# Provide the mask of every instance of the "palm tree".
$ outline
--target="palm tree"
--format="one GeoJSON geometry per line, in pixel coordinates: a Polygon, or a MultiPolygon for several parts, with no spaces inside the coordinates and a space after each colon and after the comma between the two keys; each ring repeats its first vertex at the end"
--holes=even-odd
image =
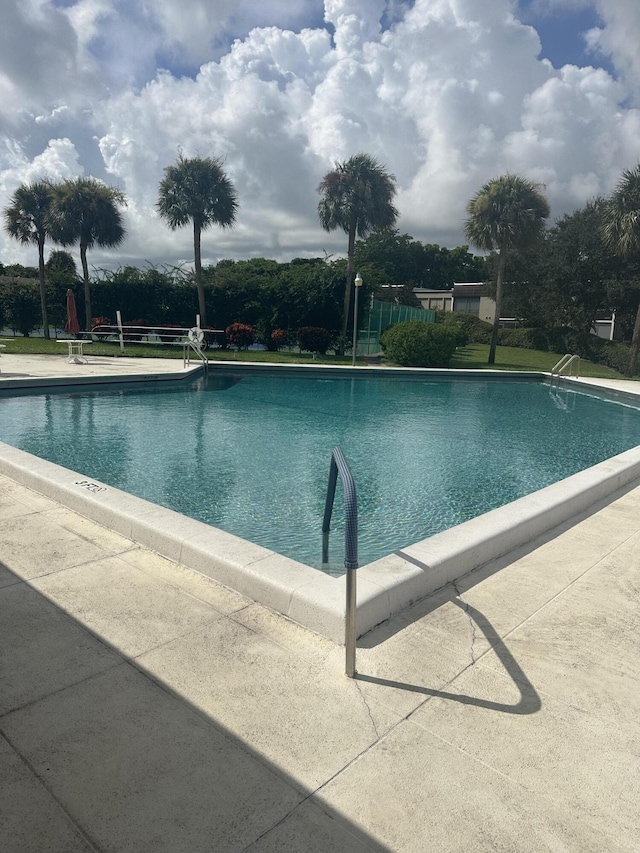
{"type": "Polygon", "coordinates": [[[342,163],[338,162],[333,170],[326,174],[317,189],[322,197],[318,206],[318,214],[322,227],[328,232],[340,227],[348,236],[347,266],[340,352],[344,352],[351,301],[351,294],[354,287],[354,252],[356,236],[363,240],[374,230],[392,228],[399,213],[392,202],[396,193],[395,178],[377,160],[365,153],[359,153],[342,163]]]}
{"type": "Polygon", "coordinates": [[[540,190],[540,186],[519,175],[507,173],[488,182],[472,197],[467,206],[468,217],[464,225],[465,235],[469,243],[485,251],[497,250],[499,254],[497,273],[495,314],[488,363],[494,365],[497,342],[505,272],[508,255],[515,250],[521,251],[532,248],[542,236],[546,219],[550,212],[548,202],[540,190]]]}
{"type": "Polygon", "coordinates": [[[201,231],[214,223],[223,228],[233,227],[238,206],[237,196],[234,186],[223,170],[220,159],[208,158],[185,158],[180,152],[177,163],[165,168],[164,177],[160,183],[157,207],[161,216],[167,220],[170,228],[174,230],[191,222],[193,226],[195,279],[197,288],[201,325],[206,327],[206,312],[201,263],[201,231]]]}
{"type": "Polygon", "coordinates": [[[50,233],[54,241],[64,246],[69,246],[79,243],[81,263],[83,272],[85,303],[85,329],[90,331],[92,315],[90,285],[86,251],[96,245],[102,247],[116,247],[122,242],[126,234],[123,224],[123,217],[118,205],[126,205],[126,198],[123,192],[116,188],[108,186],[93,178],[79,177],[75,179],[69,179],[53,187],[53,202],[50,213],[49,224],[50,233]]]}
{"type": "MultiPolygon", "coordinates": [[[[605,201],[602,212],[602,231],[605,242],[615,253],[624,257],[635,256],[640,260],[640,164],[634,169],[624,171],[616,188],[610,197],[605,201]]],[[[635,373],[640,341],[640,304],[636,314],[626,375],[631,376],[635,373]]]]}
{"type": "Polygon", "coordinates": [[[52,187],[47,181],[39,181],[34,183],[21,185],[13,194],[10,204],[4,211],[5,221],[5,228],[9,235],[24,244],[32,243],[38,246],[40,295],[43,329],[46,340],[50,338],[47,309],[47,297],[45,273],[44,250],[45,241],[48,235],[48,217],[52,202],[52,187]]]}

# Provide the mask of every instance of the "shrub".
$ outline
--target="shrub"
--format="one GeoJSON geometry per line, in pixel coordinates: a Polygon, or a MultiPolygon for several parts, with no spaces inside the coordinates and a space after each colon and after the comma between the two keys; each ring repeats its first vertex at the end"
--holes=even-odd
{"type": "Polygon", "coordinates": [[[287,344],[288,336],[286,330],[282,329],[276,329],[271,332],[270,337],[274,348],[276,351],[287,344]]]}
{"type": "Polygon", "coordinates": [[[625,374],[629,364],[630,348],[627,344],[610,342],[606,342],[602,352],[602,362],[606,365],[621,373],[625,374]]]}
{"type": "Polygon", "coordinates": [[[4,320],[13,331],[19,331],[27,338],[31,331],[41,326],[41,308],[39,286],[36,280],[24,278],[5,278],[2,283],[2,287],[0,291],[0,304],[4,320]]]}
{"type": "Polygon", "coordinates": [[[327,329],[320,327],[302,327],[298,329],[297,341],[301,351],[315,352],[325,355],[331,343],[331,334],[327,329]]]}
{"type": "Polygon", "coordinates": [[[254,343],[255,337],[255,328],[249,325],[236,322],[228,326],[225,331],[226,336],[231,345],[240,348],[247,348],[254,343]]]}
{"type": "Polygon", "coordinates": [[[455,337],[457,347],[464,347],[469,341],[469,335],[465,323],[459,319],[463,316],[471,316],[469,315],[464,315],[451,312],[438,312],[436,322],[441,324],[452,333],[455,337]]]}
{"type": "Polygon", "coordinates": [[[111,319],[105,316],[100,316],[91,318],[91,331],[100,342],[105,339],[110,335],[118,333],[118,329],[112,325],[111,319]],[[103,328],[98,332],[94,331],[97,326],[106,327],[109,328],[103,328]]]}
{"type": "Polygon", "coordinates": [[[399,365],[419,367],[447,367],[456,347],[456,332],[449,329],[443,324],[428,324],[418,320],[412,320],[391,326],[382,333],[381,340],[382,348],[388,358],[399,365]]]}
{"type": "Polygon", "coordinates": [[[481,343],[484,344],[490,343],[492,332],[492,324],[484,321],[471,314],[460,312],[451,313],[447,312],[448,316],[455,316],[456,320],[462,327],[465,331],[467,335],[467,342],[473,344],[481,343]]]}
{"type": "Polygon", "coordinates": [[[146,332],[138,329],[137,327],[146,326],[148,322],[144,319],[133,319],[135,320],[127,321],[122,323],[125,343],[126,341],[133,342],[140,342],[143,336],[146,332]]]}
{"type": "Polygon", "coordinates": [[[549,339],[547,334],[544,330],[533,328],[515,328],[513,329],[500,329],[498,335],[498,341],[500,345],[505,346],[525,348],[545,351],[549,351],[549,339]]]}

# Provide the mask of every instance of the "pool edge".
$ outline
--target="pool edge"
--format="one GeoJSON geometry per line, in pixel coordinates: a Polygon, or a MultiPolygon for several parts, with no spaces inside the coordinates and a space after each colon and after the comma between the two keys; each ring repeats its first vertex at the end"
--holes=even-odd
{"type": "MultiPolygon", "coordinates": [[[[221,530],[145,500],[0,442],[0,473],[167,558],[180,563],[280,613],[307,628],[335,642],[344,642],[345,578],[336,578],[221,530]]],[[[550,532],[640,478],[640,445],[522,498],[379,559],[358,569],[358,632],[360,636],[446,584],[550,532]]]]}

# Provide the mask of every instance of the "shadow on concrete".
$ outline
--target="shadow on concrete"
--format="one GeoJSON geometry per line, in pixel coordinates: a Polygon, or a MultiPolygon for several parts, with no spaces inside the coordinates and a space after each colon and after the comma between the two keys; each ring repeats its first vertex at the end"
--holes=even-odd
{"type": "MultiPolygon", "coordinates": [[[[452,603],[463,609],[472,621],[482,632],[491,645],[498,658],[520,692],[520,700],[514,706],[463,694],[458,694],[403,682],[399,682],[357,672],[357,680],[368,682],[439,698],[509,714],[526,715],[537,713],[542,707],[541,700],[534,687],[522,669],[489,621],[479,610],[455,597],[455,589],[450,599],[452,603]]],[[[441,599],[436,606],[443,604],[441,599]]]]}
{"type": "Polygon", "coordinates": [[[321,853],[389,853],[389,849],[317,797],[329,778],[313,791],[258,752],[245,741],[155,677],[0,563],[0,667],[3,689],[0,699],[0,848],[13,851],[64,851],[68,853],[128,850],[162,853],[321,853]]]}
{"type": "MultiPolygon", "coordinates": [[[[455,602],[458,594],[455,588],[460,582],[468,590],[569,530],[577,524],[589,518],[622,497],[640,486],[640,479],[632,481],[609,495],[595,502],[586,510],[500,557],[493,560],[466,573],[415,602],[383,624],[358,639],[358,645],[365,648],[373,647],[404,628],[408,624],[419,619],[441,606],[444,601],[449,600],[455,602]],[[450,595],[445,594],[450,590],[450,595]]],[[[398,549],[396,554],[427,573],[431,571],[431,566],[398,549]]]]}

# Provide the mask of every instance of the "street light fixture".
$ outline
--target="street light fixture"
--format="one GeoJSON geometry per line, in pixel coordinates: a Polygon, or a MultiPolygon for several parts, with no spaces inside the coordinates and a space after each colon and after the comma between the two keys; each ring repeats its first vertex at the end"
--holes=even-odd
{"type": "Polygon", "coordinates": [[[358,271],[354,282],[355,288],[353,331],[352,356],[352,366],[355,366],[356,362],[357,338],[358,314],[358,301],[359,289],[363,283],[363,279],[358,271]]]}

